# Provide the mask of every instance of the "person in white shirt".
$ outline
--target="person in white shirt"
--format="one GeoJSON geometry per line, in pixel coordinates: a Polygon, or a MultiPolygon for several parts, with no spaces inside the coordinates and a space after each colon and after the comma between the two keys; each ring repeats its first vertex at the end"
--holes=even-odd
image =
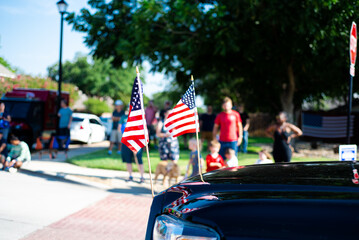
{"type": "Polygon", "coordinates": [[[227,160],[226,161],[226,165],[229,167],[234,167],[238,166],[238,160],[235,154],[235,151],[233,149],[229,148],[228,147],[225,151],[225,156],[227,160]]]}
{"type": "Polygon", "coordinates": [[[256,163],[257,164],[264,164],[273,163],[272,159],[271,161],[271,157],[270,155],[266,150],[262,149],[259,153],[259,158],[256,163]]]}

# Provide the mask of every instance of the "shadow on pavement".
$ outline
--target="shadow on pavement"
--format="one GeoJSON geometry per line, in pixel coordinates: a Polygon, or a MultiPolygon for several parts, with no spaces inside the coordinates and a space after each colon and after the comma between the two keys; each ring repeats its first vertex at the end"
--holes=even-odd
{"type": "Polygon", "coordinates": [[[138,195],[142,195],[151,196],[151,190],[145,187],[130,186],[129,188],[121,189],[122,188],[117,188],[109,189],[108,192],[115,193],[129,194],[138,195]]]}
{"type": "MultiPolygon", "coordinates": [[[[44,179],[48,181],[55,181],[80,185],[104,190],[112,193],[116,193],[129,194],[136,195],[151,196],[151,191],[149,187],[143,186],[131,186],[131,184],[127,184],[127,178],[123,177],[108,177],[92,175],[75,174],[71,174],[60,172],[57,173],[57,175],[50,175],[45,172],[41,171],[31,171],[24,169],[20,169],[19,173],[26,175],[40,178],[44,179]],[[112,180],[114,179],[121,180],[122,184],[126,185],[122,188],[116,186],[112,189],[110,184],[101,183],[104,185],[106,185],[111,189],[106,189],[96,186],[95,187],[92,183],[100,182],[108,180],[112,180]],[[91,178],[91,180],[86,181],[89,183],[74,180],[65,178],[69,176],[73,176],[87,179],[91,178]]],[[[141,184],[138,182],[133,180],[132,184],[141,184]]],[[[154,193],[157,194],[157,191],[154,193]]],[[[147,183],[142,183],[145,184],[147,183]]]]}
{"type": "Polygon", "coordinates": [[[67,183],[75,184],[85,186],[90,186],[88,185],[83,183],[79,183],[79,182],[67,179],[64,178],[60,176],[52,176],[45,173],[41,171],[39,171],[35,172],[23,169],[21,169],[20,168],[19,173],[29,176],[38,177],[44,179],[48,181],[57,181],[67,183]]]}

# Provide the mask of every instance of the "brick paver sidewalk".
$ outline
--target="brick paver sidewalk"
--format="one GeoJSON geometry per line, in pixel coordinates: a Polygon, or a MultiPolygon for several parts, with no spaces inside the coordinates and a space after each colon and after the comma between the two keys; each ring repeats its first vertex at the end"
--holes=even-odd
{"type": "Polygon", "coordinates": [[[110,194],[106,198],[67,217],[46,227],[28,235],[23,240],[73,240],[79,240],[83,239],[90,240],[116,240],[121,239],[126,240],[137,239],[144,239],[145,235],[150,208],[152,201],[152,197],[147,197],[124,194],[110,194]]]}

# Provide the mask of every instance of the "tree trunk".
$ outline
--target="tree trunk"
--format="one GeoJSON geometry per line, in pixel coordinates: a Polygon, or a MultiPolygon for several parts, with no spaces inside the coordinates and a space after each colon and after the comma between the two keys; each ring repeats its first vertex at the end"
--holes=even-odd
{"type": "Polygon", "coordinates": [[[293,70],[292,63],[290,63],[287,70],[288,78],[288,83],[285,83],[281,86],[283,87],[283,91],[280,97],[281,102],[283,111],[285,111],[288,115],[288,121],[292,123],[293,123],[294,119],[294,106],[293,102],[295,87],[295,79],[293,70]]]}

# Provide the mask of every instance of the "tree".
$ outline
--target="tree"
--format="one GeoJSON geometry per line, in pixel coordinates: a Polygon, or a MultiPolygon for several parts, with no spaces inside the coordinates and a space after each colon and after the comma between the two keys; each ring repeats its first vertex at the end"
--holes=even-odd
{"type": "Polygon", "coordinates": [[[110,107],[108,106],[106,102],[100,100],[95,98],[90,98],[84,102],[85,107],[86,105],[86,110],[94,114],[99,116],[103,113],[107,112],[111,112],[112,111],[110,107]]]}
{"type": "Polygon", "coordinates": [[[11,66],[4,58],[0,57],[0,64],[1,64],[11,71],[14,72],[16,72],[11,66]]]}
{"type": "MultiPolygon", "coordinates": [[[[85,56],[77,55],[73,62],[67,61],[63,64],[63,81],[74,84],[82,91],[86,94],[92,97],[110,97],[114,99],[121,99],[125,102],[129,102],[131,95],[133,82],[136,75],[136,71],[134,67],[129,67],[125,68],[119,67],[115,68],[112,64],[112,59],[95,59],[91,61],[85,56]]],[[[48,76],[54,79],[57,79],[58,73],[58,63],[48,67],[48,76]]]]}
{"type": "Polygon", "coordinates": [[[358,10],[359,0],[338,1],[334,0],[311,0],[295,1],[265,0],[217,1],[199,0],[195,1],[173,0],[164,1],[144,0],[139,2],[127,0],[118,1],[90,0],[89,4],[94,10],[82,9],[79,14],[72,13],[66,18],[77,30],[87,33],[85,43],[92,48],[95,57],[104,58],[113,57],[113,64],[119,66],[124,62],[132,63],[147,60],[152,63],[153,71],[164,71],[168,74],[174,74],[177,84],[184,89],[188,86],[189,75],[194,74],[197,80],[196,85],[198,92],[204,96],[206,103],[218,104],[224,94],[233,98],[235,102],[244,101],[249,110],[276,111],[285,110],[292,116],[293,111],[299,108],[304,100],[316,100],[325,97],[342,97],[346,95],[348,72],[348,45],[350,24],[358,10]]]}

